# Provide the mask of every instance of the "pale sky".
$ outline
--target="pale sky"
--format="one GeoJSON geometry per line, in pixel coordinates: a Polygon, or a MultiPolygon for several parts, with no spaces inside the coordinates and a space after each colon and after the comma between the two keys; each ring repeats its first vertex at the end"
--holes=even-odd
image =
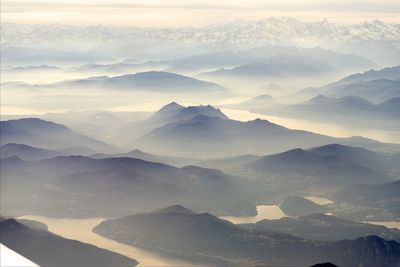
{"type": "Polygon", "coordinates": [[[346,24],[356,23],[367,20],[379,19],[384,21],[400,23],[400,0],[340,0],[336,1],[324,0],[278,0],[271,1],[261,0],[157,0],[45,0],[1,0],[1,21],[35,24],[57,23],[81,25],[122,25],[152,27],[175,27],[202,26],[231,21],[235,19],[260,19],[275,16],[288,16],[308,21],[320,20],[326,18],[331,21],[346,24]]]}

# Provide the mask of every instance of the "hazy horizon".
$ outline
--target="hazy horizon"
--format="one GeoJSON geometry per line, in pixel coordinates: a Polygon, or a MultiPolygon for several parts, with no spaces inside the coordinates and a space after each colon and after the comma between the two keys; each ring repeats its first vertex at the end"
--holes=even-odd
{"type": "Polygon", "coordinates": [[[139,267],[255,267],[259,266],[332,267],[345,266],[384,267],[400,266],[400,0],[284,0],[276,1],[254,0],[202,0],[1,0],[0,137],[0,221],[1,265],[9,265],[5,247],[43,267],[100,267],[104,266],[139,267]]]}
{"type": "Polygon", "coordinates": [[[200,27],[215,24],[226,23],[236,20],[256,20],[271,17],[292,17],[307,21],[317,21],[325,19],[343,24],[351,24],[378,19],[387,22],[400,23],[399,13],[400,5],[398,1],[364,1],[360,0],[342,1],[330,1],[310,0],[304,1],[290,0],[267,2],[258,0],[244,1],[221,1],[217,3],[213,1],[182,1],[178,0],[164,1],[141,1],[137,0],[131,1],[111,1],[107,0],[99,1],[90,0],[83,3],[79,1],[67,1],[9,0],[4,0],[1,5],[2,21],[16,22],[30,24],[41,24],[56,23],[82,25],[117,25],[147,27],[200,27]]]}

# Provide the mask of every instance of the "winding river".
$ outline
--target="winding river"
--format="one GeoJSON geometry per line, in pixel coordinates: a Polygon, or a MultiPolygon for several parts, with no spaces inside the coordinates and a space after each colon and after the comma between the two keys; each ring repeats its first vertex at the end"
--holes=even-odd
{"type": "Polygon", "coordinates": [[[183,266],[185,267],[200,266],[190,262],[170,259],[162,256],[156,253],[152,252],[133,246],[117,242],[106,238],[92,232],[92,229],[106,218],[76,219],[72,219],[52,218],[43,216],[27,215],[20,218],[39,221],[47,225],[49,231],[65,238],[77,240],[86,243],[118,253],[134,259],[139,262],[139,267],[151,266],[154,267],[176,267],[183,266]]]}

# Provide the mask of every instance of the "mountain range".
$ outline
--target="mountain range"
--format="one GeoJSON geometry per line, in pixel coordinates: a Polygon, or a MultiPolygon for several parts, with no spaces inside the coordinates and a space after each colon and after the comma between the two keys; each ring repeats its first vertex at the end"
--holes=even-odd
{"type": "Polygon", "coordinates": [[[29,84],[18,82],[10,82],[2,84],[6,87],[13,88],[63,88],[74,89],[97,88],[102,88],[118,90],[132,90],[145,91],[162,92],[197,93],[216,93],[225,91],[225,88],[213,83],[196,79],[190,77],[172,73],[157,71],[150,71],[131,74],[127,74],[119,76],[110,77],[106,76],[92,77],[81,79],[67,80],[50,84],[29,84]]]}
{"type": "MultiPolygon", "coordinates": [[[[123,146],[136,147],[135,139],[136,139],[148,133],[154,129],[165,125],[169,123],[173,123],[192,119],[198,116],[203,116],[218,117],[222,119],[228,119],[228,117],[220,110],[210,105],[186,106],[181,105],[175,102],[171,102],[149,116],[145,119],[125,124],[119,130],[118,139],[124,141],[123,146]]],[[[159,153],[162,155],[169,155],[170,151],[166,153],[159,153]]],[[[142,150],[147,151],[147,148],[142,150]]]]}
{"type": "Polygon", "coordinates": [[[397,119],[400,115],[400,97],[391,98],[383,102],[376,104],[363,98],[355,96],[329,97],[323,95],[319,95],[309,100],[300,103],[284,104],[278,102],[280,101],[266,95],[261,95],[237,104],[225,106],[228,108],[239,108],[251,111],[256,113],[293,118],[304,119],[309,121],[327,123],[343,126],[357,126],[363,129],[376,129],[392,131],[397,131],[399,127],[397,119]]]}
{"type": "Polygon", "coordinates": [[[338,81],[319,88],[309,88],[296,92],[293,96],[305,99],[314,97],[318,95],[322,95],[330,97],[338,97],[353,96],[360,97],[375,103],[380,103],[391,99],[400,97],[400,85],[399,87],[400,79],[400,66],[395,66],[393,67],[389,67],[378,70],[371,70],[363,73],[351,75],[338,81]]]}
{"type": "Polygon", "coordinates": [[[314,22],[305,22],[289,17],[273,17],[260,20],[245,20],[235,21],[231,23],[206,27],[189,29],[183,28],[167,29],[127,27],[91,26],[73,26],[56,24],[48,25],[29,25],[9,23],[4,23],[4,30],[1,34],[1,41],[2,50],[17,47],[32,47],[51,50],[56,49],[67,51],[106,51],[115,56],[128,55],[132,57],[145,54],[156,53],[167,50],[166,55],[176,57],[176,53],[171,55],[171,48],[181,47],[184,49],[178,50],[181,54],[200,43],[204,47],[244,49],[269,45],[306,47],[310,47],[310,45],[357,53],[380,63],[393,64],[399,61],[398,52],[399,24],[386,23],[378,20],[352,25],[339,25],[325,20],[314,22]]]}
{"type": "Polygon", "coordinates": [[[212,110],[212,113],[191,113],[193,116],[177,118],[173,120],[169,119],[169,112],[175,114],[176,110],[180,110],[179,106],[174,104],[166,106],[156,113],[155,117],[162,118],[164,115],[167,119],[158,121],[151,124],[145,123],[147,132],[140,130],[139,124],[131,125],[137,129],[143,135],[131,143],[130,145],[151,153],[193,158],[203,158],[208,157],[211,152],[214,158],[221,157],[230,157],[245,154],[253,154],[258,155],[275,153],[297,147],[306,147],[317,146],[332,143],[339,143],[365,147],[376,149],[380,144],[371,140],[359,138],[335,138],[300,130],[292,130],[265,120],[258,119],[251,121],[243,122],[229,119],[219,111],[210,107],[205,108],[212,110]]]}
{"type": "Polygon", "coordinates": [[[255,205],[248,195],[235,185],[231,176],[214,169],[208,169],[195,166],[189,166],[178,168],[155,162],[150,162],[133,158],[111,158],[97,159],[80,156],[60,156],[53,158],[36,161],[23,161],[17,157],[1,159],[1,171],[2,199],[8,199],[2,205],[2,209],[10,215],[37,214],[52,216],[76,217],[119,216],[133,211],[138,212],[157,208],[167,204],[182,203],[194,209],[205,210],[219,214],[234,214],[243,215],[255,213],[255,205]]]}
{"type": "MultiPolygon", "coordinates": [[[[398,170],[399,158],[397,154],[389,154],[371,151],[362,148],[336,144],[330,144],[308,149],[294,149],[281,153],[263,156],[246,155],[232,158],[209,160],[204,163],[196,163],[202,166],[217,167],[234,176],[237,184],[242,188],[252,193],[253,197],[260,203],[271,203],[282,202],[287,196],[311,194],[321,192],[328,197],[338,190],[342,190],[354,184],[368,184],[372,186],[379,184],[396,180],[399,174],[398,170]]],[[[314,209],[315,204],[306,199],[291,201],[294,205],[288,205],[291,210],[299,211],[301,215],[328,211],[320,206],[314,209]],[[300,210],[302,206],[296,205],[304,202],[305,207],[311,206],[311,211],[300,210]]],[[[352,210],[344,205],[336,207],[328,212],[339,210],[352,210]]],[[[385,207],[381,205],[381,210],[386,211],[385,207]]],[[[358,207],[352,207],[354,211],[358,207]]]]}
{"type": "Polygon", "coordinates": [[[225,77],[242,79],[247,78],[269,79],[273,78],[274,79],[278,78],[285,79],[303,77],[307,77],[317,75],[326,75],[335,71],[334,66],[328,65],[330,64],[319,59],[305,56],[298,56],[286,55],[284,56],[276,56],[266,60],[267,61],[260,61],[252,63],[240,65],[230,69],[222,69],[210,72],[202,73],[200,77],[225,77]]]}

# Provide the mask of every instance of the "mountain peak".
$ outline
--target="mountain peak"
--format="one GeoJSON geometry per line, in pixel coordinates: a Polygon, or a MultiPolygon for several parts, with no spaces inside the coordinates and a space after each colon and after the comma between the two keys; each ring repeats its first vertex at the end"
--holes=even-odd
{"type": "Polygon", "coordinates": [[[177,110],[185,108],[185,107],[181,105],[174,101],[164,106],[160,109],[160,111],[162,110],[166,111],[167,110],[177,110]]]}
{"type": "Polygon", "coordinates": [[[250,125],[254,126],[258,127],[256,126],[264,127],[268,125],[276,125],[274,124],[269,121],[264,119],[257,118],[253,120],[246,122],[250,125]]]}
{"type": "Polygon", "coordinates": [[[198,106],[190,106],[179,111],[177,115],[178,118],[184,120],[193,118],[199,115],[202,115],[210,117],[218,117],[222,119],[229,119],[221,110],[209,105],[205,106],[202,105],[198,106]]]}
{"type": "Polygon", "coordinates": [[[188,215],[191,214],[195,214],[194,212],[181,205],[172,205],[174,206],[165,207],[167,208],[157,210],[152,213],[163,214],[184,214],[188,215]]]}
{"type": "Polygon", "coordinates": [[[176,115],[179,111],[184,109],[186,107],[174,102],[172,102],[164,106],[157,111],[152,115],[150,119],[154,120],[154,119],[158,120],[159,119],[163,119],[176,115]]]}

